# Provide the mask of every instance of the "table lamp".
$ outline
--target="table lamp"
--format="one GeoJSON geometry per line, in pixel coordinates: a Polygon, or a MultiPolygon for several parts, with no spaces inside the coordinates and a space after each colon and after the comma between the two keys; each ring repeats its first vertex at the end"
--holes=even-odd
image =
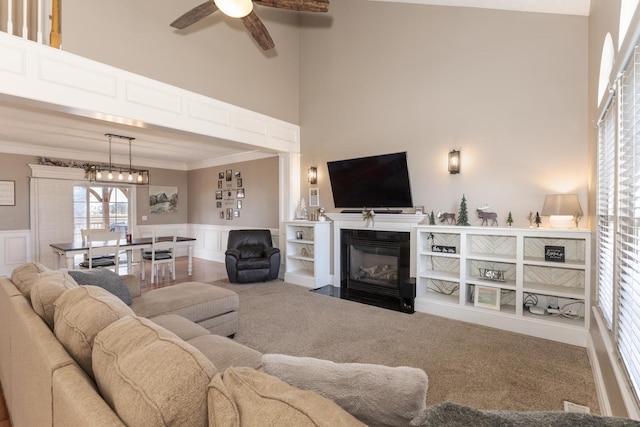
{"type": "Polygon", "coordinates": [[[583,216],[583,213],[577,194],[556,194],[546,196],[541,215],[550,217],[549,221],[551,228],[558,229],[568,229],[577,228],[577,223],[575,219],[583,216]]]}

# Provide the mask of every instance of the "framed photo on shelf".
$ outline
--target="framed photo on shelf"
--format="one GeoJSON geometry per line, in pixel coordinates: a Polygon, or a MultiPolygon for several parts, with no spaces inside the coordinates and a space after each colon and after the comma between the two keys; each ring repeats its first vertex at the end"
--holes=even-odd
{"type": "Polygon", "coordinates": [[[474,295],[474,306],[484,308],[500,311],[500,288],[488,287],[476,285],[474,295]]]}

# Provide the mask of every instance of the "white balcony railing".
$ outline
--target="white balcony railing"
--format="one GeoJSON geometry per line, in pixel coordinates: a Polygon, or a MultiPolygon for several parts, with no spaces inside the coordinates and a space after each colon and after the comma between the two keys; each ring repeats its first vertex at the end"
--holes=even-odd
{"type": "Polygon", "coordinates": [[[50,45],[59,49],[61,45],[60,28],[60,16],[61,0],[0,0],[0,30],[9,34],[31,40],[43,44],[50,45]]]}

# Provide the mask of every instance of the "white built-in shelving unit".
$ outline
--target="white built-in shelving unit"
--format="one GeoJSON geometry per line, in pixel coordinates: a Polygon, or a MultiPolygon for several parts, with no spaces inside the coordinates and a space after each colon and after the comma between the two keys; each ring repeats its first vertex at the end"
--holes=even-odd
{"type": "Polygon", "coordinates": [[[311,288],[318,288],[330,284],[330,237],[331,223],[327,221],[294,221],[285,223],[286,235],[286,267],[284,281],[311,288]]]}
{"type": "Polygon", "coordinates": [[[414,249],[416,276],[416,294],[415,307],[418,311],[508,330],[576,345],[586,346],[589,327],[590,285],[590,251],[591,233],[587,230],[559,230],[532,228],[526,229],[486,227],[431,226],[416,226],[414,249]],[[500,304],[490,308],[475,303],[475,296],[479,289],[499,293],[500,304]],[[535,305],[539,310],[557,306],[564,314],[551,313],[533,314],[528,305],[535,305]],[[545,251],[556,247],[565,260],[545,260],[545,251]],[[500,273],[498,280],[482,277],[482,270],[500,273]]]}

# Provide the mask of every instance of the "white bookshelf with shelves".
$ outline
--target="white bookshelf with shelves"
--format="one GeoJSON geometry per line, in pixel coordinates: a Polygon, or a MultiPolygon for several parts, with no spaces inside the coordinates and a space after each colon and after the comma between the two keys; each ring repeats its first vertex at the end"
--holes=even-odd
{"type": "Polygon", "coordinates": [[[286,237],[285,254],[286,258],[285,267],[285,281],[311,288],[317,288],[330,284],[330,222],[310,221],[293,221],[285,223],[286,237]]]}
{"type": "Polygon", "coordinates": [[[590,289],[590,253],[591,233],[587,230],[524,229],[489,227],[429,226],[417,225],[415,229],[416,291],[415,309],[419,311],[476,323],[586,347],[589,325],[590,289]],[[498,289],[500,304],[492,309],[473,304],[476,288],[498,289]],[[546,309],[550,306],[565,307],[564,314],[532,314],[526,304],[546,309]]]}

